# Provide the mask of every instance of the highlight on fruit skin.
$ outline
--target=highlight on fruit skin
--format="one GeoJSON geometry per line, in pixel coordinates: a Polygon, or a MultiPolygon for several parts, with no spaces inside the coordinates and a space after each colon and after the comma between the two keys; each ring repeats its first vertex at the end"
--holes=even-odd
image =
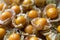
{"type": "Polygon", "coordinates": [[[14,16],[15,16],[15,12],[14,11],[10,9],[6,9],[5,11],[0,14],[0,24],[5,25],[9,24],[14,16]]]}
{"type": "Polygon", "coordinates": [[[38,37],[34,36],[33,36],[28,39],[30,40],[39,40],[38,37]]]}
{"type": "Polygon", "coordinates": [[[36,18],[32,20],[31,23],[37,30],[46,30],[50,28],[52,26],[48,19],[44,18],[36,18]]]}
{"type": "Polygon", "coordinates": [[[52,19],[57,17],[58,15],[58,13],[57,8],[49,8],[46,12],[47,17],[48,17],[52,19]]]}
{"type": "Polygon", "coordinates": [[[51,17],[53,20],[53,18],[57,18],[55,17],[58,15],[57,11],[58,13],[56,6],[56,4],[49,4],[44,8],[43,12],[44,14],[42,15],[45,15],[51,19],[51,17]],[[56,16],[53,16],[53,15],[57,15],[56,16]],[[54,17],[52,18],[52,17],[49,16],[52,16],[54,17]]]}
{"type": "Polygon", "coordinates": [[[28,25],[26,26],[24,31],[29,34],[32,34],[33,32],[33,26],[32,25],[28,25]]]}
{"type": "Polygon", "coordinates": [[[22,5],[22,9],[24,13],[32,9],[34,4],[34,0],[23,0],[22,5]]]}
{"type": "Polygon", "coordinates": [[[36,10],[32,10],[28,12],[28,17],[30,18],[34,18],[38,17],[38,12],[36,10]]]}
{"type": "Polygon", "coordinates": [[[58,31],[56,32],[60,32],[60,25],[59,25],[56,30],[58,31]]]}
{"type": "Polygon", "coordinates": [[[21,11],[20,7],[17,5],[15,5],[10,8],[15,11],[16,14],[19,14],[21,11]]]}
{"type": "Polygon", "coordinates": [[[26,40],[42,40],[42,39],[33,34],[33,35],[26,36],[25,39],[26,40]]]}
{"type": "Polygon", "coordinates": [[[12,33],[9,37],[8,40],[20,40],[20,35],[16,33],[12,33]]]}
{"type": "Polygon", "coordinates": [[[41,17],[41,10],[35,6],[33,6],[33,8],[25,14],[28,16],[28,17],[30,21],[35,18],[40,17],[41,17]]]}
{"type": "Polygon", "coordinates": [[[0,28],[0,39],[1,39],[5,36],[6,32],[6,29],[4,28],[0,28]]]}
{"type": "Polygon", "coordinates": [[[27,14],[20,14],[18,15],[12,19],[12,23],[14,27],[19,28],[25,27],[23,26],[30,21],[26,20],[28,19],[26,15],[27,14]]]}
{"type": "Polygon", "coordinates": [[[16,20],[15,18],[15,22],[18,26],[18,24],[24,24],[26,22],[26,18],[25,20],[24,16],[19,16],[19,18],[18,16],[16,20]]]}
{"type": "Polygon", "coordinates": [[[43,26],[47,24],[47,22],[46,18],[41,18],[37,20],[36,20],[35,24],[37,25],[41,24],[39,25],[43,26]]]}
{"type": "Polygon", "coordinates": [[[12,14],[9,12],[3,12],[1,16],[0,17],[1,20],[5,20],[12,17],[12,14]]]}
{"type": "Polygon", "coordinates": [[[43,13],[43,17],[47,18],[51,21],[49,22],[58,22],[60,19],[59,17],[60,15],[56,6],[56,4],[49,4],[44,8],[43,13]]]}
{"type": "Polygon", "coordinates": [[[0,3],[0,11],[2,11],[2,13],[5,9],[7,5],[4,3],[0,3]]]}
{"type": "Polygon", "coordinates": [[[33,5],[34,1],[32,0],[24,0],[22,4],[24,6],[28,6],[33,5]]]}

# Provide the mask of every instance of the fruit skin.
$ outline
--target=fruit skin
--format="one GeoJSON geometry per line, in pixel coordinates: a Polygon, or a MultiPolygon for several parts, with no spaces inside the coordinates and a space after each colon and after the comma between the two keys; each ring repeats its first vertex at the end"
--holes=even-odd
{"type": "Polygon", "coordinates": [[[30,10],[32,11],[28,12],[28,17],[33,18],[39,17],[38,16],[38,12],[35,10],[30,10]]]}
{"type": "Polygon", "coordinates": [[[12,6],[11,10],[12,8],[16,13],[17,14],[21,12],[19,11],[21,11],[19,6],[15,5],[16,6],[12,6]]]}
{"type": "Polygon", "coordinates": [[[40,40],[36,37],[34,36],[29,39],[30,40],[40,40]]]}
{"type": "Polygon", "coordinates": [[[60,25],[57,27],[57,31],[60,32],[60,25]]]}
{"type": "Polygon", "coordinates": [[[0,11],[2,11],[4,4],[2,4],[4,3],[0,4],[0,11]]]}
{"type": "Polygon", "coordinates": [[[18,24],[24,24],[26,22],[26,18],[25,20],[24,16],[20,16],[19,18],[18,16],[16,20],[15,18],[15,22],[18,26],[18,24]]]}
{"type": "Polygon", "coordinates": [[[32,3],[32,1],[30,0],[24,0],[23,3],[23,5],[27,5],[32,3]]]}
{"type": "Polygon", "coordinates": [[[28,25],[25,29],[25,32],[30,34],[33,33],[33,26],[32,25],[28,25]]]}
{"type": "Polygon", "coordinates": [[[42,26],[46,25],[47,23],[47,22],[46,18],[41,18],[37,20],[36,20],[35,24],[38,25],[38,24],[42,26]]]}
{"type": "Polygon", "coordinates": [[[55,8],[49,8],[46,13],[47,17],[51,18],[52,19],[57,17],[58,15],[57,9],[55,8]]]}
{"type": "Polygon", "coordinates": [[[50,35],[46,36],[46,40],[51,40],[49,36],[50,35]]]}
{"type": "Polygon", "coordinates": [[[20,40],[20,35],[15,33],[14,33],[10,35],[8,39],[11,40],[20,40]]]}
{"type": "Polygon", "coordinates": [[[12,16],[13,15],[9,12],[3,12],[1,16],[0,17],[1,20],[6,20],[7,18],[11,18],[12,16]]]}
{"type": "Polygon", "coordinates": [[[0,28],[0,39],[3,38],[6,33],[6,30],[4,28],[0,28]]]}
{"type": "Polygon", "coordinates": [[[5,0],[3,1],[7,2],[5,3],[11,5],[13,2],[13,0],[7,0],[9,1],[5,0]]]}
{"type": "Polygon", "coordinates": [[[39,7],[41,7],[45,5],[46,4],[46,0],[35,0],[35,5],[39,7]]]}
{"type": "Polygon", "coordinates": [[[42,30],[47,23],[47,19],[45,18],[40,18],[35,21],[35,25],[41,25],[37,27],[37,30],[42,30]]]}

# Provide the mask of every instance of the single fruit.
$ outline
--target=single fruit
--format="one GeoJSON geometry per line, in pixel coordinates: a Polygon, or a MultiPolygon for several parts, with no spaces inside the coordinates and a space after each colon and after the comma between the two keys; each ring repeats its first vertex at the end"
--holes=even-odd
{"type": "Polygon", "coordinates": [[[35,25],[39,25],[37,28],[37,30],[42,30],[43,29],[46,24],[47,26],[47,22],[46,18],[40,18],[35,21],[35,25]]]}
{"type": "Polygon", "coordinates": [[[32,1],[30,0],[24,0],[23,3],[23,5],[27,5],[32,3],[32,1]]]}
{"type": "Polygon", "coordinates": [[[58,15],[57,9],[55,8],[49,8],[46,13],[47,17],[51,18],[52,19],[57,17],[58,15]]]}
{"type": "Polygon", "coordinates": [[[25,32],[30,34],[33,33],[33,26],[32,25],[28,25],[25,29],[25,32]]]}
{"type": "Polygon", "coordinates": [[[0,11],[2,11],[4,4],[2,2],[0,5],[0,11]]]}
{"type": "Polygon", "coordinates": [[[29,39],[30,40],[40,40],[36,37],[34,36],[29,39]]]}
{"type": "Polygon", "coordinates": [[[0,38],[3,38],[6,33],[6,30],[4,28],[0,28],[0,38]]]}
{"type": "Polygon", "coordinates": [[[28,12],[28,17],[33,18],[39,17],[38,16],[38,12],[35,10],[30,10],[32,11],[28,12]]]}
{"type": "Polygon", "coordinates": [[[57,27],[57,31],[60,32],[60,25],[57,27]]]}
{"type": "Polygon", "coordinates": [[[10,35],[8,39],[11,40],[20,40],[20,35],[15,33],[14,33],[10,35]]]}
{"type": "Polygon", "coordinates": [[[12,6],[12,8],[16,13],[16,14],[20,13],[20,7],[16,5],[14,6],[12,6]]]}
{"type": "Polygon", "coordinates": [[[6,20],[7,18],[11,18],[12,16],[11,12],[3,12],[1,16],[0,17],[1,20],[6,20]]]}
{"type": "Polygon", "coordinates": [[[18,19],[15,20],[15,22],[18,26],[18,24],[23,24],[27,21],[26,20],[24,16],[20,16],[16,18],[18,19]]]}
{"type": "Polygon", "coordinates": [[[41,18],[37,20],[36,20],[35,24],[38,25],[39,25],[43,26],[47,24],[47,22],[46,18],[41,18]]]}

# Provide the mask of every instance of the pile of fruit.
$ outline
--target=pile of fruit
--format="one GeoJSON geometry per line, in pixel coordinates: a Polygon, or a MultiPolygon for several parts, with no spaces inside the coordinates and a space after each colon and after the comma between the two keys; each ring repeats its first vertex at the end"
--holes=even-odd
{"type": "Polygon", "coordinates": [[[57,3],[56,0],[1,0],[0,5],[0,40],[60,40],[60,2],[57,3]]]}

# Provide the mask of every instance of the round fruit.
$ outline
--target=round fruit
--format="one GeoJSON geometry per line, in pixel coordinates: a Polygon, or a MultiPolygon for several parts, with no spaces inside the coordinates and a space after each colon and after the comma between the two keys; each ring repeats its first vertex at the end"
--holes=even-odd
{"type": "Polygon", "coordinates": [[[47,24],[47,22],[46,18],[41,18],[37,20],[36,20],[35,24],[38,25],[39,25],[43,26],[47,24]]]}
{"type": "Polygon", "coordinates": [[[28,17],[33,18],[39,17],[38,16],[38,12],[35,10],[30,10],[32,11],[28,12],[28,17]]]}
{"type": "Polygon", "coordinates": [[[60,32],[60,25],[57,27],[57,31],[60,32]]]}
{"type": "Polygon", "coordinates": [[[20,35],[15,33],[14,33],[10,35],[8,39],[11,40],[20,40],[20,35]]]}
{"type": "Polygon", "coordinates": [[[25,20],[24,16],[20,16],[16,18],[18,19],[15,20],[15,22],[17,25],[20,24],[24,24],[26,22],[26,18],[25,20]]]}
{"type": "Polygon", "coordinates": [[[33,26],[32,25],[28,25],[25,29],[25,32],[30,34],[33,33],[33,26]]]}
{"type": "Polygon", "coordinates": [[[49,8],[46,13],[48,14],[46,14],[47,16],[48,17],[52,19],[57,17],[58,16],[57,9],[55,8],[49,8]]]}
{"type": "Polygon", "coordinates": [[[6,30],[4,28],[0,28],[0,38],[3,38],[6,33],[6,30]]]}
{"type": "Polygon", "coordinates": [[[42,30],[47,23],[47,22],[46,18],[40,18],[36,20],[35,23],[37,25],[41,25],[37,27],[37,30],[42,30]]]}
{"type": "Polygon", "coordinates": [[[40,40],[36,37],[34,36],[29,39],[30,40],[40,40]]]}
{"type": "Polygon", "coordinates": [[[2,4],[4,3],[0,4],[0,12],[3,8],[4,4],[2,4]]]}
{"type": "Polygon", "coordinates": [[[6,20],[7,18],[11,18],[12,16],[11,12],[3,12],[0,18],[2,20],[6,20]]]}
{"type": "Polygon", "coordinates": [[[14,6],[12,6],[12,8],[16,13],[17,15],[20,11],[20,7],[16,5],[14,6]]]}
{"type": "Polygon", "coordinates": [[[24,0],[23,3],[23,5],[27,5],[32,3],[32,1],[30,0],[24,0]]]}
{"type": "Polygon", "coordinates": [[[46,40],[51,40],[49,36],[46,36],[46,40]]]}
{"type": "Polygon", "coordinates": [[[39,7],[41,6],[41,7],[45,5],[46,4],[46,0],[35,0],[35,5],[39,7]]]}

